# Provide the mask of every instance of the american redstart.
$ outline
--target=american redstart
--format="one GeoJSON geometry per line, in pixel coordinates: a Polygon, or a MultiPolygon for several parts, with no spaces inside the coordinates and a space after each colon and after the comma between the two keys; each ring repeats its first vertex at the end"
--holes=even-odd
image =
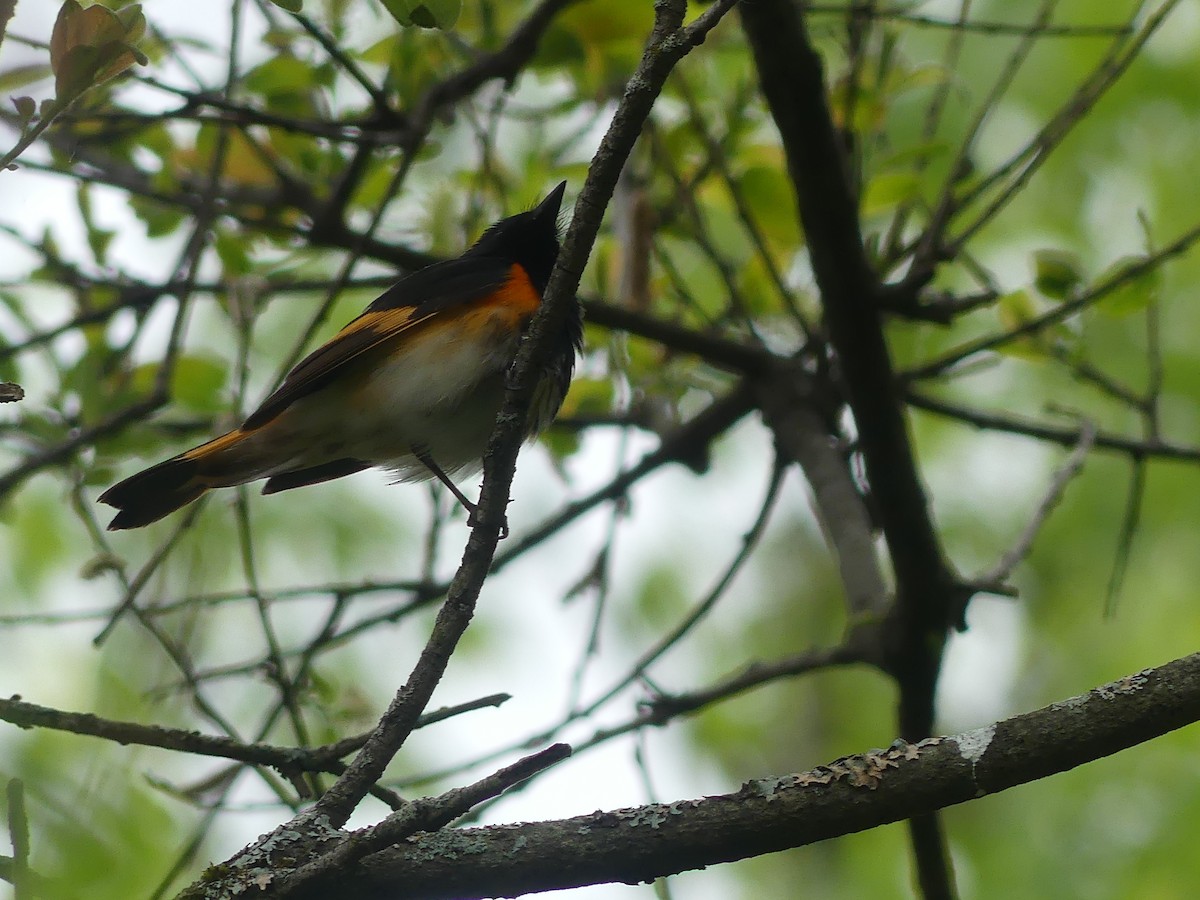
{"type": "MultiPolygon", "coordinates": [[[[472,513],[474,506],[449,479],[449,474],[479,466],[505,394],[505,378],[523,333],[539,305],[559,251],[557,220],[566,183],[562,182],[535,208],[495,223],[461,257],[432,265],[404,277],[331,339],[296,365],[280,385],[238,428],[119,482],[98,498],[119,511],[107,528],[112,530],[142,527],[199,498],[206,491],[267,478],[264,495],[343,477],[376,465],[392,472],[403,482],[438,477],[472,513]]],[[[554,340],[552,354],[538,378],[527,431],[530,438],[550,423],[565,397],[582,340],[582,317],[577,301],[554,340]]]]}

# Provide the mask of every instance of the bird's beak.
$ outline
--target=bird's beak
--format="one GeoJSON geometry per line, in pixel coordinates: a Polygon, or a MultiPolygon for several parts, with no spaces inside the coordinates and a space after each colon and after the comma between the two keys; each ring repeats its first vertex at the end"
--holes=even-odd
{"type": "Polygon", "coordinates": [[[550,192],[533,211],[535,221],[557,221],[567,182],[563,181],[550,192]]]}

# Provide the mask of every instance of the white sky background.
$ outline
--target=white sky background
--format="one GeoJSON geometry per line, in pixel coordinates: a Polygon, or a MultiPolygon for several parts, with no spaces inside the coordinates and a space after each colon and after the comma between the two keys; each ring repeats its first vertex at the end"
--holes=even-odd
{"type": "MultiPolygon", "coordinates": [[[[466,715],[415,736],[413,753],[450,760],[472,756],[480,741],[536,732],[561,713],[570,685],[547,682],[546,672],[572,672],[591,612],[590,603],[560,604],[564,591],[605,538],[608,512],[602,508],[568,530],[549,555],[535,554],[488,582],[481,599],[480,621],[505,633],[502,683],[491,673],[454,662],[432,705],[451,704],[503,689],[515,696],[505,707],[466,715]],[[543,569],[546,557],[567,560],[555,573],[543,569]]],[[[741,426],[717,455],[715,469],[699,483],[691,473],[674,469],[637,487],[628,520],[621,522],[611,603],[620,604],[635,592],[641,573],[665,558],[683,561],[681,577],[692,600],[704,594],[736,550],[729,535],[740,535],[752,523],[770,462],[756,421],[741,426]],[[697,509],[697,490],[703,491],[702,514],[678,512],[697,509]]],[[[971,608],[972,631],[953,640],[942,683],[942,723],[950,731],[1003,716],[1020,648],[1021,616],[1015,602],[977,599],[971,608]]],[[[644,802],[647,798],[630,741],[617,741],[570,761],[494,808],[490,821],[513,821],[575,815],[644,802]]],[[[962,457],[926,474],[940,515],[981,508],[1012,510],[1014,494],[1037,498],[1048,460],[1037,449],[1019,449],[972,439],[962,457]],[[960,491],[962,470],[973,473],[970,497],[960,491]]],[[[41,655],[40,641],[28,641],[0,660],[0,690],[21,693],[31,700],[75,709],[82,692],[76,675],[91,672],[96,656],[90,627],[62,631],[52,659],[41,655]]],[[[75,207],[74,184],[19,170],[0,174],[0,202],[23,208],[23,231],[35,235],[49,222],[69,258],[86,245],[75,207]]],[[[686,748],[677,730],[650,731],[645,740],[658,799],[669,800],[737,790],[738,785],[686,748]]],[[[106,227],[122,227],[112,258],[132,272],[151,279],[166,277],[176,255],[167,242],[144,243],[141,229],[114,193],[97,191],[97,216],[106,227]]],[[[562,502],[562,483],[541,450],[523,453],[509,514],[514,537],[523,533],[562,502]]],[[[149,20],[169,33],[189,32],[228,46],[227,7],[187,0],[153,0],[145,5],[149,20]]],[[[653,446],[651,439],[636,438],[620,460],[617,436],[598,432],[571,462],[572,496],[581,496],[653,446]]],[[[361,644],[376,661],[377,695],[384,696],[405,678],[423,637],[410,625],[381,632],[361,644]]],[[[380,489],[386,478],[375,473],[351,478],[354,501],[383,508],[412,522],[426,515],[428,492],[418,485],[380,489]]],[[[720,662],[695,657],[686,644],[659,669],[677,676],[664,687],[681,690],[705,684],[716,675],[739,668],[746,660],[720,662]]],[[[279,822],[278,811],[234,817],[216,833],[208,848],[214,860],[223,858],[279,822]]],[[[727,898],[736,894],[731,870],[717,867],[678,879],[678,897],[727,898]]],[[[38,0],[20,0],[9,34],[48,37],[58,4],[38,0]]],[[[642,647],[612,647],[612,632],[589,682],[593,690],[624,673],[619,663],[635,658],[642,647]]],[[[66,608],[95,604],[97,587],[65,572],[53,604],[66,608]]],[[[649,896],[650,888],[609,885],[557,894],[598,900],[649,896]]],[[[776,518],[795,519],[808,504],[798,479],[791,477],[776,518]]],[[[444,572],[452,571],[467,530],[458,518],[446,535],[444,572]]],[[[10,277],[25,264],[8,240],[0,239],[0,279],[10,277]]],[[[294,582],[298,560],[269,560],[264,579],[294,582]]],[[[727,609],[754,602],[752,579],[741,579],[722,604],[727,609]]],[[[329,486],[294,501],[301,505],[346,499],[346,486],[329,486]]],[[[7,41],[0,67],[17,64],[37,55],[7,41]]],[[[628,703],[620,703],[603,721],[615,721],[630,712],[628,703]]],[[[216,82],[226,62],[215,55],[209,63],[216,82]]],[[[259,50],[253,34],[245,34],[247,53],[259,50]]],[[[797,759],[797,769],[825,761],[797,759]]],[[[37,386],[29,383],[30,402],[37,402],[37,386]]],[[[251,502],[287,502],[284,495],[251,502]]],[[[13,737],[0,728],[0,745],[13,737]]],[[[568,204],[579,187],[570,185],[568,204]]]]}

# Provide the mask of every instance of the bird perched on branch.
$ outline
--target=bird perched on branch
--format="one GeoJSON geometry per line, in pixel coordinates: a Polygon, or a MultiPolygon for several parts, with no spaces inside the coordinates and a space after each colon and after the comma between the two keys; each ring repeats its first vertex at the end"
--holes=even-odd
{"type": "MultiPolygon", "coordinates": [[[[566,184],[562,182],[535,208],[495,223],[461,256],[412,273],[395,284],[329,341],[307,356],[238,428],[119,482],[101,495],[99,501],[120,510],[107,527],[111,530],[143,527],[196,500],[208,490],[265,479],[264,495],[343,477],[373,466],[391,470],[402,482],[438,477],[472,514],[475,508],[448,476],[479,465],[505,394],[505,378],[525,329],[539,307],[559,250],[557,220],[566,184]]],[[[549,425],[566,395],[582,339],[582,319],[578,301],[573,301],[537,381],[528,424],[529,438],[549,425]]]]}

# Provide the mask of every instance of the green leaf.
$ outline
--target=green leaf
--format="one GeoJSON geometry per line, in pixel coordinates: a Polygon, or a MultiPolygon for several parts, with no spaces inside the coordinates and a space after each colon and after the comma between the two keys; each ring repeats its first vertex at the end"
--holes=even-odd
{"type": "Polygon", "coordinates": [[[305,92],[316,86],[315,74],[317,69],[309,63],[289,54],[282,54],[274,57],[250,70],[244,78],[243,85],[249,91],[263,95],[268,98],[305,92]]]}
{"type": "Polygon", "coordinates": [[[1031,293],[1025,289],[1020,289],[1003,295],[998,299],[996,307],[1002,323],[1006,329],[1013,329],[1021,326],[1035,318],[1038,312],[1035,301],[1031,293]]]}
{"type": "Polygon", "coordinates": [[[163,237],[174,232],[184,222],[184,214],[179,207],[174,207],[151,198],[130,195],[128,202],[131,209],[138,218],[145,224],[148,237],[153,238],[163,237]]]}
{"type": "Polygon", "coordinates": [[[382,38],[356,54],[356,58],[362,62],[378,65],[388,65],[396,55],[398,34],[392,33],[382,38]]]}
{"type": "Polygon", "coordinates": [[[900,92],[917,88],[941,85],[952,79],[952,73],[939,63],[930,63],[907,68],[898,68],[892,71],[885,80],[885,87],[890,94],[894,95],[900,92]]]}
{"type": "Polygon", "coordinates": [[[652,26],[653,12],[651,4],[639,2],[611,3],[600,4],[588,3],[574,5],[557,16],[539,46],[533,65],[559,72],[565,70],[573,72],[578,80],[578,90],[585,95],[623,83],[637,63],[647,34],[652,26]]]}
{"type": "Polygon", "coordinates": [[[37,105],[33,98],[26,96],[11,97],[13,103],[22,122],[27,123],[32,120],[36,113],[37,109],[37,105]]]}
{"type": "Polygon", "coordinates": [[[793,249],[801,240],[796,209],[793,199],[794,189],[786,175],[780,157],[776,164],[766,163],[749,167],[738,177],[738,183],[760,229],[768,240],[778,249],[793,249]]]}
{"type": "Polygon", "coordinates": [[[461,12],[461,0],[382,0],[384,6],[396,21],[404,27],[415,26],[428,29],[448,30],[455,25],[461,12]]]}
{"type": "Polygon", "coordinates": [[[551,427],[541,435],[541,442],[556,461],[564,460],[577,452],[581,443],[580,433],[572,429],[551,427]]]}
{"type": "Polygon", "coordinates": [[[101,228],[94,219],[89,185],[85,182],[80,182],[77,188],[77,201],[80,214],[84,224],[88,243],[96,263],[102,266],[107,265],[107,250],[117,233],[113,230],[101,228]]]}
{"type": "Polygon", "coordinates": [[[636,630],[666,626],[674,621],[686,607],[686,596],[679,572],[663,563],[644,572],[641,584],[636,586],[633,601],[623,612],[622,617],[626,626],[636,630]]]}
{"type": "Polygon", "coordinates": [[[774,314],[780,307],[780,300],[777,287],[760,256],[756,254],[739,268],[737,282],[740,294],[746,309],[753,314],[760,315],[774,314]]]}
{"type": "Polygon", "coordinates": [[[584,416],[606,414],[611,411],[614,397],[614,387],[611,378],[599,378],[577,377],[572,383],[563,405],[562,414],[572,416],[584,416]]]}
{"type": "Polygon", "coordinates": [[[293,116],[301,118],[319,114],[322,107],[321,91],[332,83],[336,71],[329,65],[314,65],[308,61],[297,57],[289,51],[282,52],[248,72],[244,84],[248,90],[261,96],[276,114],[293,116]]]}
{"type": "Polygon", "coordinates": [[[446,29],[453,26],[462,10],[457,2],[433,2],[419,4],[414,7],[411,14],[412,23],[420,27],[430,29],[446,29]]]}
{"type": "Polygon", "coordinates": [[[302,11],[303,4],[303,0],[270,0],[273,4],[289,12],[298,13],[302,11]]]}
{"type": "Polygon", "coordinates": [[[898,206],[915,199],[919,196],[921,181],[917,173],[910,171],[884,172],[871,179],[867,184],[862,203],[863,215],[869,217],[892,211],[898,206]]]}
{"type": "Polygon", "coordinates": [[[1080,262],[1076,255],[1067,251],[1052,249],[1043,249],[1034,253],[1035,267],[1035,285],[1038,291],[1048,298],[1059,300],[1064,299],[1080,284],[1082,277],[1080,262]]]}
{"type": "Polygon", "coordinates": [[[116,235],[116,230],[98,228],[89,226],[87,230],[87,238],[89,246],[97,262],[102,265],[107,265],[107,257],[108,249],[116,235]]]}
{"type": "Polygon", "coordinates": [[[221,393],[226,381],[227,369],[224,361],[215,356],[195,354],[181,357],[176,363],[171,384],[172,395],[178,403],[200,412],[217,412],[225,409],[226,403],[221,393]]]}
{"type": "MultiPolygon", "coordinates": [[[[995,307],[1004,328],[1009,331],[1015,330],[1037,317],[1039,310],[1033,294],[1028,289],[1020,289],[999,297],[995,307]]],[[[998,352],[1008,355],[1028,359],[1044,359],[1045,353],[1037,335],[1020,337],[1000,345],[998,352]]]]}
{"type": "Polygon", "coordinates": [[[832,85],[829,92],[829,105],[835,124],[841,129],[847,128],[856,132],[876,132],[884,125],[889,108],[889,98],[883,93],[878,85],[869,81],[860,82],[851,91],[850,79],[842,78],[832,85]]]}
{"type": "MultiPolygon", "coordinates": [[[[1126,279],[1121,284],[1105,294],[1098,303],[1098,309],[1105,314],[1115,317],[1121,317],[1143,310],[1158,298],[1162,287],[1162,276],[1161,267],[1155,265],[1135,276],[1126,279]]],[[[1098,283],[1102,284],[1120,277],[1122,273],[1143,262],[1144,257],[1122,257],[1099,276],[1098,283]]]]}
{"type": "Polygon", "coordinates": [[[53,74],[51,67],[42,62],[11,67],[0,74],[0,93],[6,93],[24,87],[29,84],[37,82],[49,77],[53,74]]]}
{"type": "Polygon", "coordinates": [[[15,504],[9,521],[12,527],[7,530],[6,565],[8,583],[18,590],[32,591],[57,570],[61,569],[63,557],[67,550],[68,542],[61,523],[62,499],[56,492],[41,490],[23,495],[20,503],[15,504]]]}
{"type": "Polygon", "coordinates": [[[243,276],[250,272],[252,267],[246,236],[240,233],[225,229],[221,229],[216,232],[214,242],[214,248],[223,265],[225,277],[232,277],[243,276]]]}

